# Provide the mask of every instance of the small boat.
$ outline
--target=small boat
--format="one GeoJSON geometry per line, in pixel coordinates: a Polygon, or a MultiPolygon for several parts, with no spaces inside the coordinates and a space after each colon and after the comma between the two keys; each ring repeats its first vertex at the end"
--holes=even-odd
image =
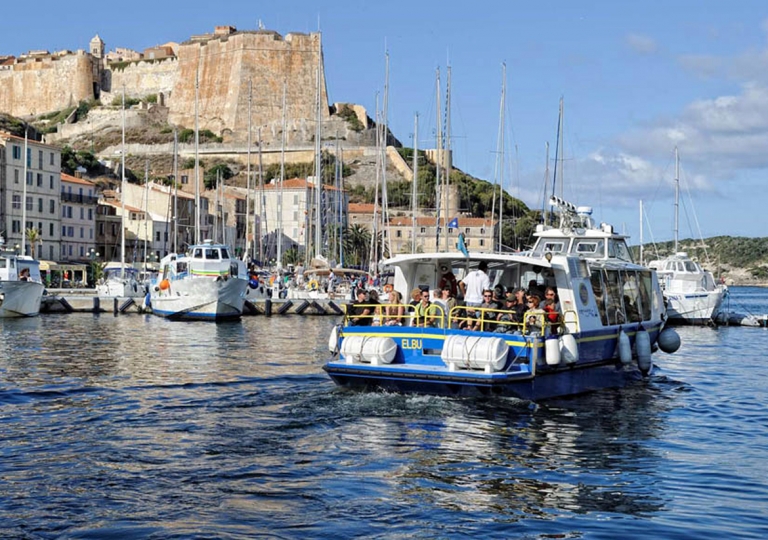
{"type": "Polygon", "coordinates": [[[528,286],[528,294],[535,294],[534,287],[556,286],[560,304],[559,315],[553,324],[541,310],[527,310],[521,321],[507,322],[497,317],[506,313],[501,309],[457,305],[446,313],[438,303],[431,304],[431,323],[406,312],[402,325],[374,325],[374,318],[379,316],[381,306],[358,304],[331,333],[328,346],[333,354],[323,368],[340,387],[446,395],[504,395],[533,401],[588,392],[608,387],[619,387],[648,375],[652,370],[652,349],[674,352],[681,342],[674,330],[666,327],[662,293],[654,270],[634,264],[625,237],[606,224],[595,225],[590,210],[553,197],[551,203],[560,213],[559,227],[538,225],[533,251],[519,254],[467,253],[402,254],[383,262],[395,271],[394,288],[406,299],[410,290],[434,291],[445,265],[461,280],[475,269],[486,266],[491,289],[502,285],[507,291],[528,286]],[[478,330],[462,330],[467,320],[482,321],[478,330]],[[362,323],[358,309],[369,308],[371,321],[362,323]]]}
{"type": "Polygon", "coordinates": [[[0,239],[0,318],[23,317],[31,317],[39,315],[41,302],[44,291],[44,286],[41,278],[39,261],[27,256],[18,256],[14,250],[3,249],[3,239],[0,239]]]}
{"type": "Polygon", "coordinates": [[[678,252],[673,255],[664,259],[649,262],[648,266],[656,270],[660,280],[670,324],[688,324],[697,325],[714,324],[724,299],[727,293],[727,287],[723,284],[717,284],[711,272],[705,270],[696,262],[690,259],[685,252],[678,252]]]}
{"type": "Polygon", "coordinates": [[[722,303],[727,293],[727,287],[723,284],[717,284],[712,273],[703,269],[699,264],[688,257],[687,253],[678,251],[679,187],[679,153],[675,147],[675,209],[674,254],[666,258],[649,262],[648,266],[658,271],[670,324],[684,324],[701,325],[714,324],[722,303]]]}
{"type": "Polygon", "coordinates": [[[146,294],[146,290],[140,275],[140,271],[127,263],[115,262],[109,262],[104,266],[102,276],[96,286],[96,294],[100,297],[131,298],[143,298],[146,294]]]}
{"type": "Polygon", "coordinates": [[[163,258],[160,263],[160,271],[151,284],[149,296],[149,304],[154,314],[173,319],[218,321],[232,319],[238,319],[242,316],[249,279],[245,263],[231,255],[228,246],[207,241],[202,244],[190,246],[185,254],[171,254],[163,258]]]}

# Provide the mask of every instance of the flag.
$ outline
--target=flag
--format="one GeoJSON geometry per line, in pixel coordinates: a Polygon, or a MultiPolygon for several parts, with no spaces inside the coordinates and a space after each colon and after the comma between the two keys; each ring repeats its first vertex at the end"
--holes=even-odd
{"type": "Polygon", "coordinates": [[[457,248],[462,252],[465,257],[469,257],[469,255],[465,242],[464,234],[460,232],[458,239],[457,248]]]}
{"type": "Polygon", "coordinates": [[[458,217],[454,218],[449,222],[448,227],[453,228],[458,228],[459,226],[458,221],[458,217]]]}

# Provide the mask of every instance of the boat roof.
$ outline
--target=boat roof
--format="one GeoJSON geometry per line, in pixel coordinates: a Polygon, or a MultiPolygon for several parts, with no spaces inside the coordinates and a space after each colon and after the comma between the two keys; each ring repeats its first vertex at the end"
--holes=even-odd
{"type": "Polygon", "coordinates": [[[432,262],[437,263],[466,264],[486,262],[490,265],[494,263],[501,264],[508,264],[515,263],[524,264],[548,268],[552,265],[545,259],[534,258],[520,253],[509,254],[505,254],[481,252],[469,252],[467,257],[460,252],[452,252],[450,253],[432,253],[402,254],[382,261],[382,265],[387,266],[402,266],[415,263],[427,263],[432,262]]]}

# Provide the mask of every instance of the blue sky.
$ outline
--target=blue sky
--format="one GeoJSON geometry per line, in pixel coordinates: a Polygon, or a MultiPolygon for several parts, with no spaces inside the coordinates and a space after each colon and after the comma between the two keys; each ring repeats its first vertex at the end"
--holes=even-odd
{"type": "Polygon", "coordinates": [[[546,157],[545,144],[550,143],[550,175],[553,169],[560,97],[564,98],[564,197],[577,204],[593,206],[595,217],[631,234],[633,244],[639,240],[639,200],[645,201],[644,241],[671,239],[673,234],[674,146],[678,145],[681,163],[680,237],[725,235],[768,236],[767,179],[768,171],[768,2],[749,0],[728,3],[714,0],[643,1],[637,2],[554,0],[549,2],[475,1],[366,2],[361,0],[319,3],[302,0],[287,2],[221,1],[152,2],[133,0],[129,9],[118,3],[37,1],[34,17],[3,16],[0,20],[0,54],[19,54],[31,49],[85,49],[90,38],[98,32],[109,50],[119,46],[140,50],[167,41],[181,41],[225,23],[241,29],[256,29],[259,23],[282,34],[322,30],[329,100],[360,103],[373,115],[377,93],[384,91],[384,52],[390,57],[389,124],[396,137],[411,147],[415,113],[420,115],[419,148],[434,146],[436,68],[444,74],[449,63],[452,71],[452,131],[455,165],[473,175],[494,181],[503,62],[507,67],[507,99],[505,121],[505,187],[532,207],[541,205],[546,157]]]}

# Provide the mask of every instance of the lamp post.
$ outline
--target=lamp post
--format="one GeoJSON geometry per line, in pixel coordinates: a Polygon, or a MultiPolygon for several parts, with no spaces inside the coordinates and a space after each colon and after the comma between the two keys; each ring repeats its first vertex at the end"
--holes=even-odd
{"type": "Polygon", "coordinates": [[[97,260],[100,256],[100,253],[93,248],[89,248],[88,255],[90,261],[90,265],[92,281],[92,285],[95,286],[96,282],[101,278],[102,269],[100,265],[97,260]]]}

